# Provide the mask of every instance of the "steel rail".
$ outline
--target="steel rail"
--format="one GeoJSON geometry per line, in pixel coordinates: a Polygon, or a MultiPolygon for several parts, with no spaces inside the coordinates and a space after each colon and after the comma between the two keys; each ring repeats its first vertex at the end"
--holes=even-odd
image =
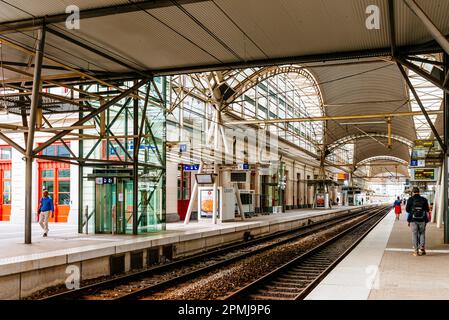
{"type": "MultiPolygon", "coordinates": [[[[74,299],[86,296],[92,296],[96,292],[112,288],[147,277],[157,276],[164,272],[169,271],[177,267],[184,267],[188,264],[194,263],[206,258],[212,259],[221,255],[228,254],[234,251],[240,251],[245,248],[250,248],[255,245],[274,240],[280,237],[286,237],[285,239],[277,241],[270,245],[265,246],[260,250],[267,250],[272,247],[294,240],[298,238],[339,223],[359,215],[366,214],[366,211],[374,211],[379,209],[378,205],[373,207],[364,207],[353,210],[348,209],[346,214],[321,221],[310,223],[310,219],[315,217],[310,217],[306,224],[291,230],[282,231],[248,241],[231,244],[195,255],[184,258],[160,265],[144,270],[95,283],[73,290],[55,294],[47,297],[42,298],[42,300],[59,299],[74,299]]],[[[159,282],[150,287],[115,298],[118,299],[133,299],[149,291],[157,289],[182,280],[187,279],[211,269],[228,264],[238,259],[242,259],[251,254],[255,254],[255,250],[235,256],[232,261],[230,259],[212,264],[192,272],[183,274],[175,278],[169,279],[163,282],[159,282]]]]}
{"type": "MultiPolygon", "coordinates": [[[[369,217],[361,221],[311,249],[281,266],[269,273],[262,276],[243,287],[226,296],[223,300],[236,300],[242,298],[247,300],[251,292],[255,292],[274,279],[281,277],[289,270],[297,266],[302,262],[316,254],[330,247],[338,240],[356,230],[360,227],[376,218],[379,219],[360,236],[342,253],[335,259],[328,263],[325,269],[317,276],[309,280],[307,286],[299,290],[301,291],[289,300],[299,300],[305,298],[324,278],[343,258],[347,256],[390,211],[390,207],[383,208],[374,216],[369,217]],[[381,218],[377,218],[380,214],[381,218]]],[[[305,280],[299,280],[298,283],[305,280]]]]}

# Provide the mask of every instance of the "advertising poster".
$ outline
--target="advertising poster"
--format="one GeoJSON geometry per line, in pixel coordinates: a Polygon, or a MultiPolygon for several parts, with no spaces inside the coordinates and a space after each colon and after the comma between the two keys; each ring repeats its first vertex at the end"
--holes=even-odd
{"type": "Polygon", "coordinates": [[[317,194],[316,199],[316,207],[323,207],[324,209],[325,205],[325,198],[324,194],[317,194]]]}
{"type": "MultiPolygon", "coordinates": [[[[199,204],[200,218],[205,219],[212,219],[213,205],[213,189],[211,188],[209,189],[200,189],[199,192],[199,204]]],[[[218,189],[217,190],[217,217],[219,217],[220,199],[220,193],[218,189]]]]}

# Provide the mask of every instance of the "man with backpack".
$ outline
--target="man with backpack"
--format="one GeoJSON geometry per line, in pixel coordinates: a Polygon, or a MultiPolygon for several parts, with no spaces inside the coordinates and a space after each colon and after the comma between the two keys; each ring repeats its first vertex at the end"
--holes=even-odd
{"type": "Polygon", "coordinates": [[[427,199],[419,195],[419,188],[415,187],[412,190],[413,196],[408,199],[406,207],[408,226],[411,226],[412,234],[412,241],[414,249],[413,256],[420,256],[426,254],[425,249],[425,231],[426,225],[429,221],[428,216],[429,211],[429,207],[427,199]]]}

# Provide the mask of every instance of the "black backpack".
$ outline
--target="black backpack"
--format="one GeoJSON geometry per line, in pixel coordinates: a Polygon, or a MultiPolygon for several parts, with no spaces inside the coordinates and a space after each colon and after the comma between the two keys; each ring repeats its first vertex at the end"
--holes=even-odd
{"type": "Polygon", "coordinates": [[[425,216],[426,212],[425,211],[426,199],[422,197],[418,197],[414,199],[413,198],[412,212],[412,216],[413,220],[418,221],[424,221],[425,216]]]}

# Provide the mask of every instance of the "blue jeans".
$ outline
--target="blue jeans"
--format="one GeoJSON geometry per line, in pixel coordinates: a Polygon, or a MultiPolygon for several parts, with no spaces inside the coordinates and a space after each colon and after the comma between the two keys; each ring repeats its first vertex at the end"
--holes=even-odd
{"type": "Polygon", "coordinates": [[[411,222],[412,237],[412,241],[413,247],[416,250],[425,248],[425,233],[426,223],[424,222],[411,222]]]}

